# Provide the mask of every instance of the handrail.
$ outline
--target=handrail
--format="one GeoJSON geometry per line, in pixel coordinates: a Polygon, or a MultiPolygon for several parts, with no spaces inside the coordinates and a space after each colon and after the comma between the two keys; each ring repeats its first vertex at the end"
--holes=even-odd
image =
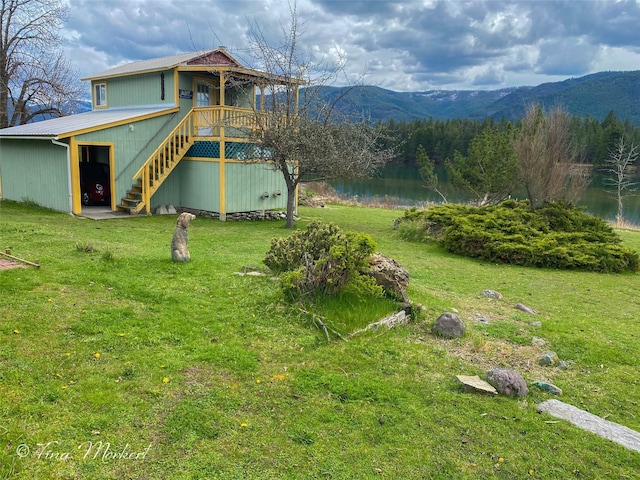
{"type": "Polygon", "coordinates": [[[152,194],[156,191],[172,169],[177,164],[181,157],[175,160],[178,155],[183,153],[184,149],[189,147],[193,143],[194,131],[194,116],[192,110],[184,117],[133,176],[134,181],[141,180],[142,190],[142,201],[135,209],[136,213],[145,208],[148,213],[150,210],[150,199],[152,194]],[[181,140],[178,143],[176,137],[181,140]]]}
{"type": "Polygon", "coordinates": [[[278,120],[267,112],[259,111],[249,108],[243,108],[227,106],[213,106],[211,107],[193,107],[167,136],[133,176],[134,183],[140,181],[141,187],[141,202],[136,205],[133,213],[139,213],[144,207],[149,213],[151,197],[194,142],[196,137],[234,137],[237,135],[229,135],[229,129],[236,129],[245,131],[240,136],[250,136],[259,129],[267,128],[272,121],[278,120]]]}
{"type": "Polygon", "coordinates": [[[228,106],[215,106],[213,107],[196,107],[192,110],[196,115],[195,125],[197,136],[198,127],[207,127],[211,128],[211,136],[222,136],[223,127],[254,130],[260,125],[264,126],[267,116],[266,112],[259,111],[249,108],[244,108],[228,106]]]}
{"type": "Polygon", "coordinates": [[[173,120],[175,116],[178,112],[176,111],[169,117],[156,133],[138,152],[120,172],[114,179],[117,182],[120,176],[139,158],[141,153],[152,143],[160,136],[160,132],[173,120]]]}

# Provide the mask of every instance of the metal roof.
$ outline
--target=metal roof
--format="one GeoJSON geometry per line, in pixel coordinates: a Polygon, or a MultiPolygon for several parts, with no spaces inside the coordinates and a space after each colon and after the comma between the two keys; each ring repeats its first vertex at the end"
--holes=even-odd
{"type": "Polygon", "coordinates": [[[215,52],[220,53],[239,66],[241,65],[225,50],[220,48],[218,49],[184,53],[175,55],[129,63],[103,71],[82,79],[83,80],[91,80],[143,72],[148,71],[164,70],[187,64],[188,62],[213,53],[215,52]]]}
{"type": "Polygon", "coordinates": [[[63,138],[75,132],[99,127],[105,125],[135,120],[135,118],[156,114],[168,113],[174,109],[175,105],[163,105],[132,108],[118,108],[92,111],[53,119],[36,122],[18,126],[0,129],[0,139],[10,137],[53,138],[63,138]]]}

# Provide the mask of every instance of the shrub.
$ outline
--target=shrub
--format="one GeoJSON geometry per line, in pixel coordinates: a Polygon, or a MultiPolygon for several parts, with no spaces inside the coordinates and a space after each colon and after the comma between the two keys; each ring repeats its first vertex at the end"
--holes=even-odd
{"type": "Polygon", "coordinates": [[[528,266],[608,272],[637,271],[640,263],[638,253],[619,245],[620,239],[610,225],[602,220],[564,202],[549,203],[531,213],[527,202],[508,200],[497,206],[474,207],[466,205],[449,204],[435,207],[425,211],[409,210],[398,220],[400,233],[404,238],[412,240],[433,240],[439,242],[450,252],[490,261],[528,266]]]}
{"type": "Polygon", "coordinates": [[[342,291],[348,291],[364,295],[382,295],[382,289],[367,272],[369,268],[368,260],[375,250],[376,244],[370,236],[364,233],[344,232],[336,225],[332,223],[313,222],[304,230],[297,231],[287,238],[274,238],[271,242],[271,246],[263,262],[274,272],[280,274],[285,294],[292,299],[307,295],[332,295],[342,291]]]}

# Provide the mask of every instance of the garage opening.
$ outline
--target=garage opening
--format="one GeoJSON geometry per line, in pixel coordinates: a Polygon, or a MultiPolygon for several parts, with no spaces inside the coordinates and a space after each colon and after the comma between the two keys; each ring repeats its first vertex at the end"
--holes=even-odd
{"type": "Polygon", "coordinates": [[[80,152],[79,162],[81,195],[81,201],[84,206],[107,206],[111,208],[111,186],[110,153],[110,146],[80,145],[80,152]]]}

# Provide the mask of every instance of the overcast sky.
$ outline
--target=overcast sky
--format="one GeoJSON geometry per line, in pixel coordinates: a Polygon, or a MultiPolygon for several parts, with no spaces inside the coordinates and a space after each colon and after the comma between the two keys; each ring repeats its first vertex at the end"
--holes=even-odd
{"type": "MultiPolygon", "coordinates": [[[[375,0],[297,0],[298,20],[302,25],[298,52],[331,61],[341,53],[347,57],[346,75],[334,84],[363,83],[398,91],[416,91],[440,89],[492,89],[545,83],[607,70],[625,71],[640,70],[640,0],[608,0],[460,1],[419,0],[399,1],[375,0]]],[[[249,54],[247,36],[252,23],[260,26],[270,44],[279,45],[282,40],[282,26],[291,22],[287,0],[68,0],[71,10],[64,34],[67,54],[83,77],[124,63],[225,45],[230,53],[247,66],[256,66],[249,54]]]]}

